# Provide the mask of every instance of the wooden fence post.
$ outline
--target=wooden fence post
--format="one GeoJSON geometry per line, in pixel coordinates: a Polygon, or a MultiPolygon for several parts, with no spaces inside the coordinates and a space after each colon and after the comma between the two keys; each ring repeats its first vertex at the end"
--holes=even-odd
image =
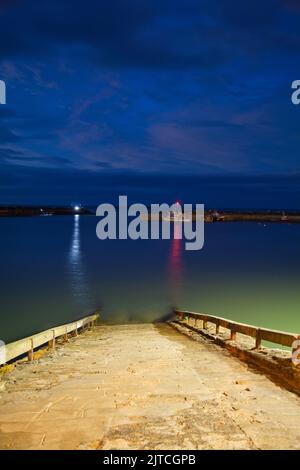
{"type": "Polygon", "coordinates": [[[54,350],[56,345],[55,340],[55,332],[53,329],[53,337],[50,341],[49,339],[48,345],[49,349],[50,349],[54,350]]]}
{"type": "Polygon", "coordinates": [[[34,356],[33,345],[33,341],[31,338],[31,348],[28,352],[27,354],[28,358],[28,361],[32,361],[34,356]]]}
{"type": "Polygon", "coordinates": [[[261,346],[261,337],[260,330],[258,327],[256,334],[256,338],[255,349],[259,349],[261,346]]]}
{"type": "Polygon", "coordinates": [[[235,329],[231,329],[230,332],[230,340],[232,341],[236,341],[236,331],[233,330],[235,329]]]}
{"type": "Polygon", "coordinates": [[[68,338],[67,328],[66,326],[65,334],[63,336],[65,341],[68,342],[69,341],[68,338]]]}

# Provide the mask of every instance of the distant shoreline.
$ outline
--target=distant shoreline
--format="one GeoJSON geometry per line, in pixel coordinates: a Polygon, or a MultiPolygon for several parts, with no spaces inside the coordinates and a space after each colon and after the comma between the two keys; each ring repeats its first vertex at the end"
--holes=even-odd
{"type": "MultiPolygon", "coordinates": [[[[300,223],[300,211],[265,210],[214,210],[210,209],[205,211],[205,222],[238,222],[242,221],[247,222],[269,222],[292,223],[300,223]]],[[[76,208],[64,206],[65,207],[55,206],[0,206],[0,217],[30,217],[72,215],[95,215],[95,211],[82,207],[76,208]]]]}
{"type": "Polygon", "coordinates": [[[0,206],[0,217],[14,217],[37,216],[50,216],[57,215],[55,216],[64,215],[73,215],[73,216],[77,214],[82,215],[94,215],[94,212],[88,209],[80,207],[76,211],[76,209],[72,207],[44,206],[38,206],[40,207],[32,206],[0,206]]]}
{"type": "Polygon", "coordinates": [[[300,223],[300,212],[278,211],[243,211],[209,211],[205,212],[205,222],[238,222],[242,221],[247,222],[258,222],[262,223],[266,222],[273,223],[300,223]]]}

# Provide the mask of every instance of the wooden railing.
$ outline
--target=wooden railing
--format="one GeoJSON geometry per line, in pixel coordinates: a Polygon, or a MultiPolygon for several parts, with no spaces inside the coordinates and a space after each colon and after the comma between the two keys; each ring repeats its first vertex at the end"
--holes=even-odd
{"type": "Polygon", "coordinates": [[[215,332],[218,336],[220,327],[227,328],[230,332],[230,340],[235,340],[237,332],[238,333],[255,338],[255,348],[259,349],[263,340],[273,343],[289,347],[293,347],[294,342],[300,339],[300,335],[292,333],[284,332],[271,329],[257,327],[252,325],[241,323],[220,317],[195,312],[174,310],[177,317],[181,321],[185,319],[189,322],[190,318],[194,319],[195,326],[198,326],[198,321],[202,322],[201,328],[206,329],[208,323],[215,324],[215,332]]]}
{"type": "Polygon", "coordinates": [[[99,312],[94,313],[79,320],[70,323],[55,327],[49,329],[26,338],[15,341],[6,345],[2,346],[5,350],[4,355],[2,352],[1,356],[5,358],[3,363],[6,363],[14,359],[27,354],[29,362],[33,359],[34,350],[48,343],[49,349],[55,349],[55,343],[57,338],[61,337],[67,341],[68,341],[68,334],[72,334],[73,336],[77,336],[79,331],[85,328],[93,327],[99,318],[99,312]]]}

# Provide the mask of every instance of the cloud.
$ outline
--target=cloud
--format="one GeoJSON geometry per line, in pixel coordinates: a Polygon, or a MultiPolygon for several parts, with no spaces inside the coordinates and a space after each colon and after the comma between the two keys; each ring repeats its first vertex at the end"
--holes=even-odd
{"type": "Polygon", "coordinates": [[[20,140],[20,136],[19,136],[6,125],[2,122],[0,122],[0,140],[1,144],[3,144],[17,142],[20,140]]]}
{"type": "Polygon", "coordinates": [[[69,204],[73,201],[80,201],[84,204],[91,204],[95,206],[102,202],[109,202],[118,203],[118,195],[125,194],[129,195],[129,203],[138,201],[149,203],[167,201],[172,202],[177,198],[187,203],[203,203],[208,207],[216,207],[233,208],[243,200],[243,206],[251,208],[297,208],[297,202],[300,196],[300,173],[290,176],[281,176],[271,177],[267,176],[251,177],[240,175],[218,176],[180,175],[158,174],[137,172],[101,170],[97,172],[70,168],[59,169],[6,164],[0,161],[0,199],[3,204],[69,204]]]}
{"type": "MultiPolygon", "coordinates": [[[[25,2],[8,2],[0,7],[0,76],[7,81],[9,107],[0,107],[0,159],[6,163],[5,172],[16,172],[25,183],[19,187],[30,191],[31,184],[42,187],[39,177],[52,184],[53,191],[67,198],[66,191],[93,194],[98,184],[114,186],[124,172],[121,187],[141,191],[137,177],[148,189],[157,180],[140,176],[146,172],[178,175],[261,174],[295,173],[299,171],[299,111],[290,103],[290,82],[298,77],[299,23],[297,4],[294,0],[254,0],[245,5],[232,0],[169,0],[161,1],[119,0],[82,2],[78,0],[46,0],[42,2],[29,0],[25,2]]],[[[168,187],[163,179],[161,191],[168,187]]],[[[39,197],[37,190],[31,191],[39,197]]]]}
{"type": "Polygon", "coordinates": [[[0,160],[14,159],[23,158],[24,156],[23,152],[19,150],[17,150],[10,148],[4,147],[0,147],[0,160]]]}
{"type": "MultiPolygon", "coordinates": [[[[208,68],[231,62],[234,56],[246,50],[260,52],[266,47],[272,47],[272,38],[280,37],[281,31],[289,36],[288,44],[298,44],[296,24],[290,31],[286,31],[284,24],[285,15],[295,14],[296,1],[283,2],[267,0],[263,1],[253,0],[245,5],[232,0],[207,2],[191,0],[181,1],[177,0],[161,2],[157,0],[145,1],[131,0],[127,2],[120,0],[112,0],[108,2],[91,1],[87,4],[80,0],[48,1],[38,3],[34,0],[29,0],[25,3],[17,2],[2,10],[2,26],[0,32],[0,53],[2,58],[15,58],[21,55],[40,58],[57,54],[60,47],[68,47],[84,58],[96,62],[99,66],[165,69],[176,69],[193,67],[208,68]]],[[[36,79],[41,80],[39,71],[36,79]]],[[[47,82],[50,87],[54,82],[47,82]]]]}

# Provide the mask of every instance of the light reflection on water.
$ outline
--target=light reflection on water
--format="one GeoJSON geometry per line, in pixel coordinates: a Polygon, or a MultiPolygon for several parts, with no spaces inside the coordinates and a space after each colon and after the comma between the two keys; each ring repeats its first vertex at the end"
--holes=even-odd
{"type": "Polygon", "coordinates": [[[73,297],[77,301],[84,306],[84,299],[88,292],[88,287],[86,279],[85,269],[82,259],[80,236],[80,218],[79,214],[75,214],[73,220],[74,220],[73,231],[68,259],[69,280],[73,297]]]}
{"type": "Polygon", "coordinates": [[[179,305],[182,295],[182,291],[183,269],[182,245],[184,241],[180,238],[181,228],[181,224],[175,221],[174,226],[174,239],[170,241],[171,245],[170,254],[168,262],[168,275],[171,298],[172,305],[177,306],[179,305]]]}
{"type": "Polygon", "coordinates": [[[300,225],[276,224],[265,226],[257,224],[206,224],[204,250],[189,252],[184,249],[185,240],[121,240],[99,241],[95,232],[98,218],[78,215],[71,217],[6,218],[0,219],[0,338],[7,342],[56,325],[68,322],[101,306],[103,322],[150,321],[163,317],[173,304],[187,310],[200,311],[268,327],[300,332],[299,304],[300,262],[300,225]]]}

